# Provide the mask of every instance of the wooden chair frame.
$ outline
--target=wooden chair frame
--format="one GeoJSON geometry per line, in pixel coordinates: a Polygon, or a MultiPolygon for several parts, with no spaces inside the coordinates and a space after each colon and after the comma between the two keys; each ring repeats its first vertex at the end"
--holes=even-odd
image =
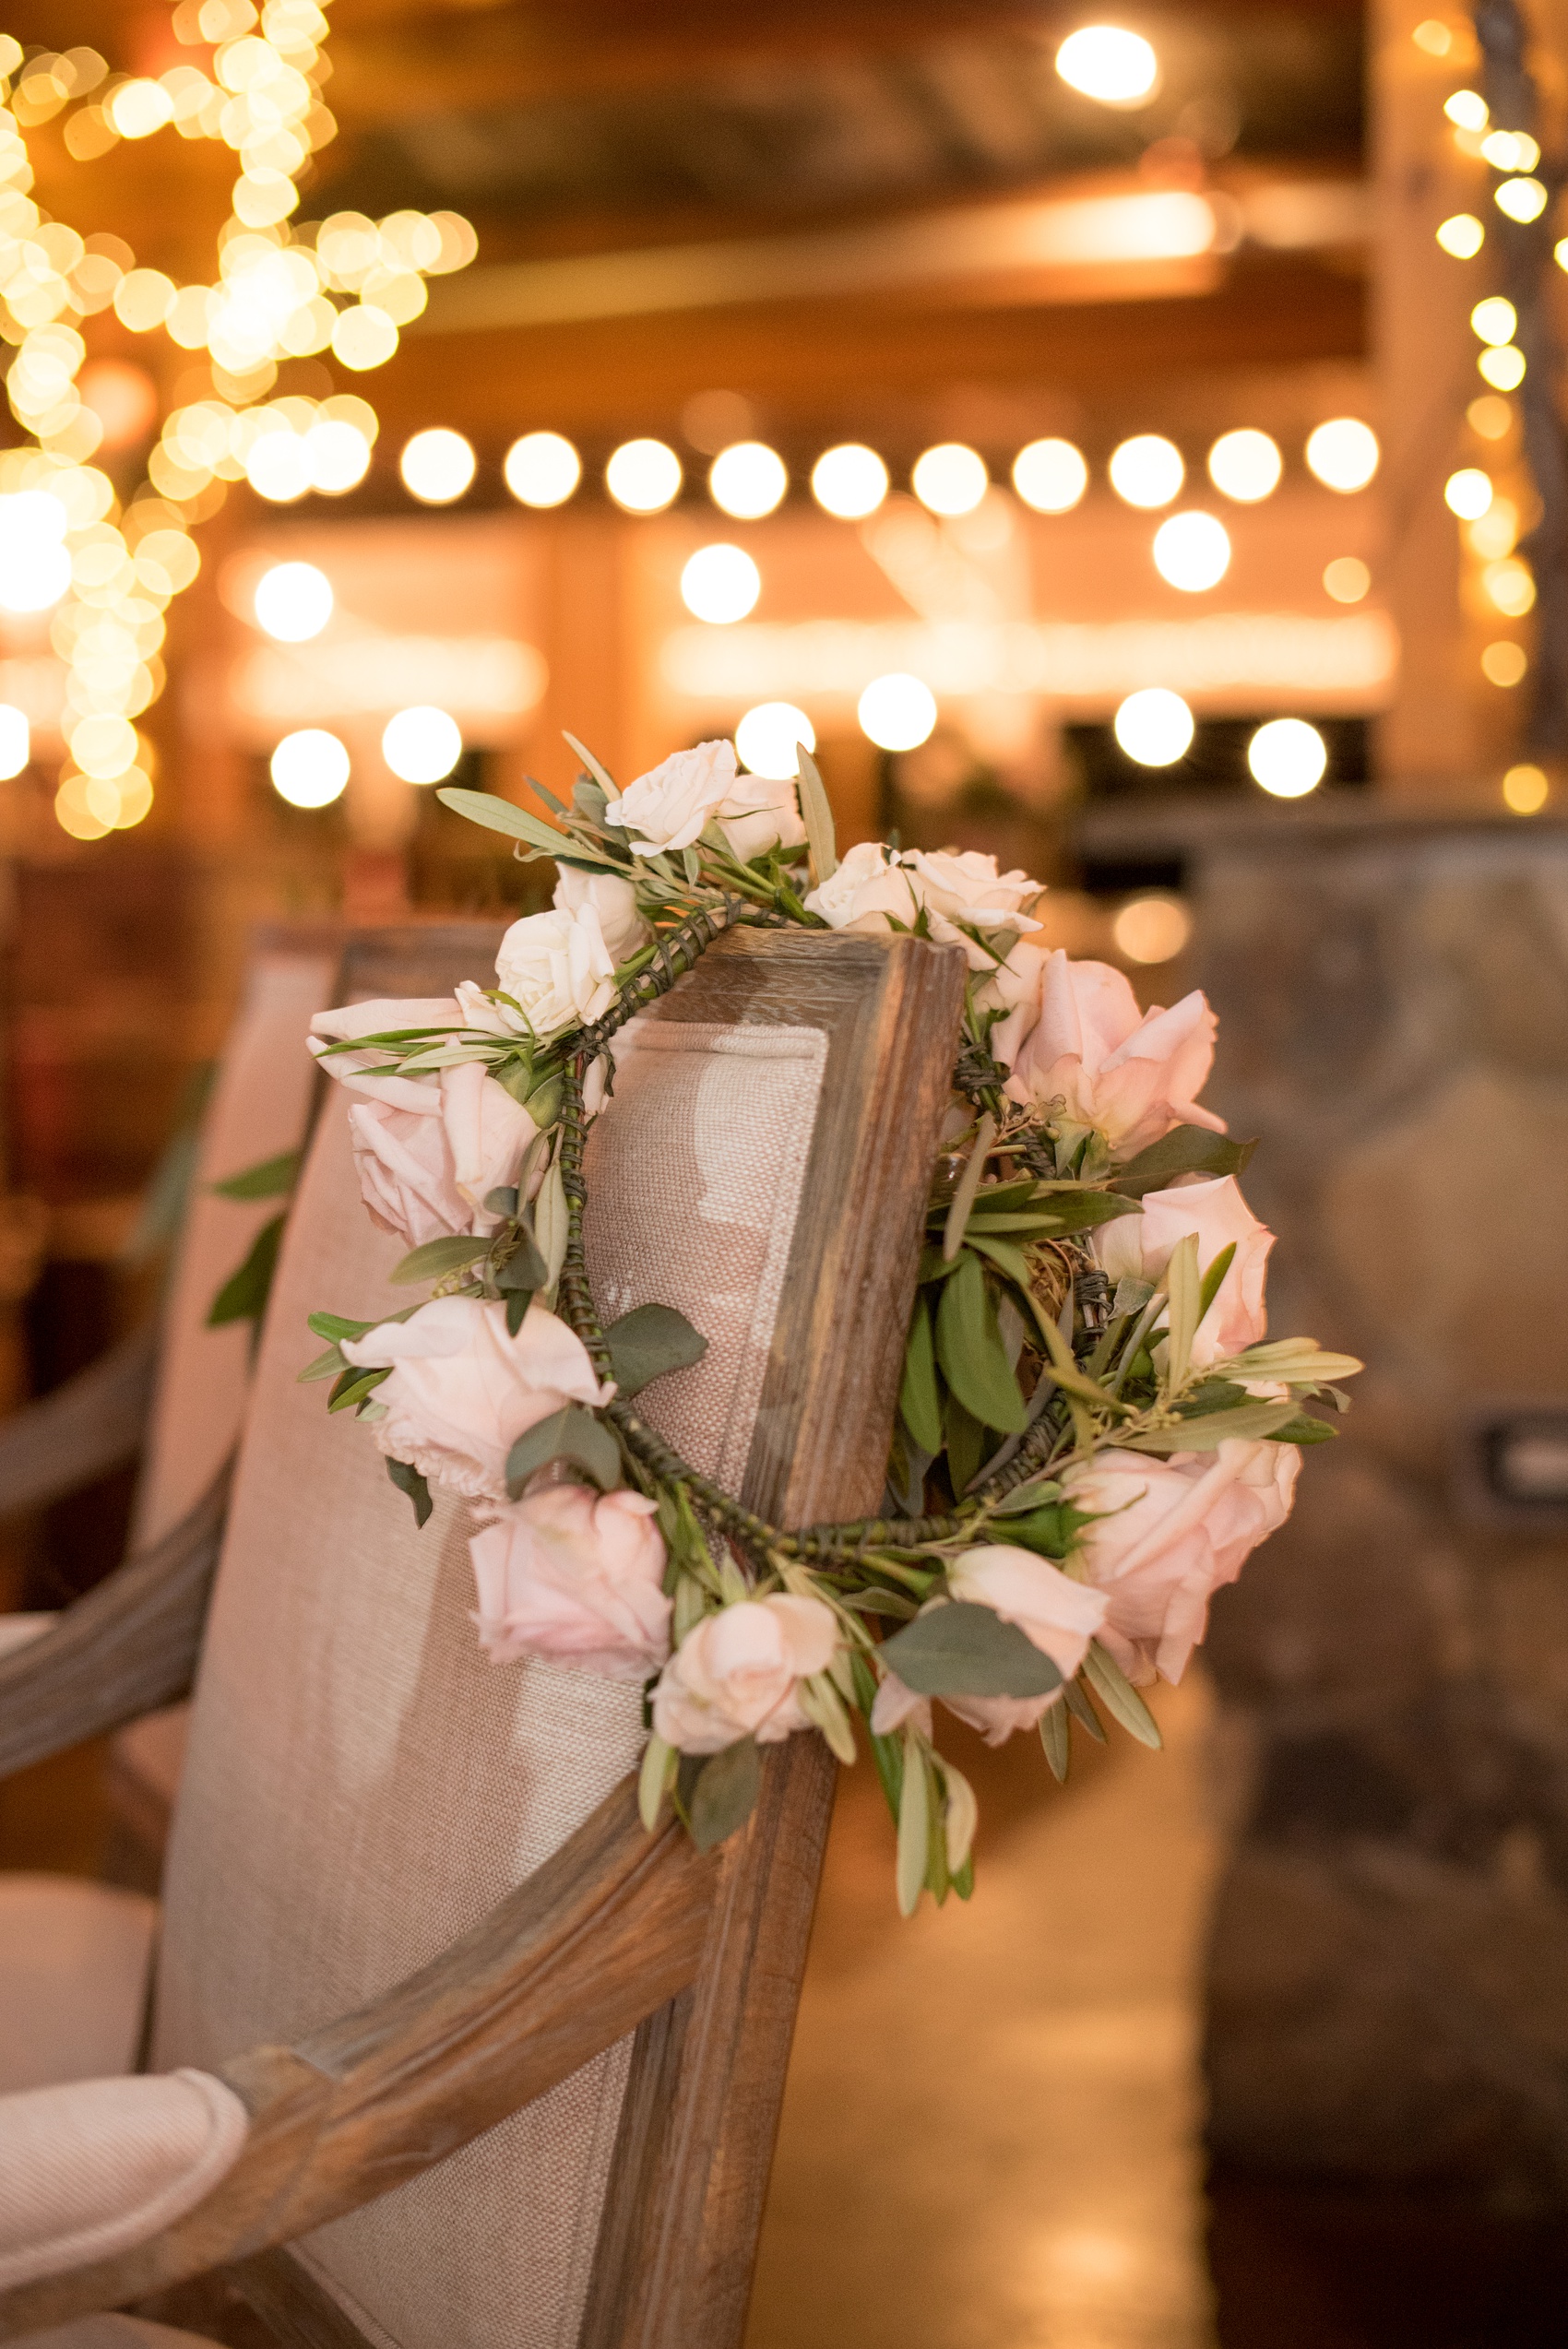
{"type": "MultiPolygon", "coordinates": [[[[769,1752],[753,1819],[719,1850],[701,1856],[672,1821],[646,1834],[628,1777],[549,1861],[435,1961],[370,2004],[290,2046],[257,2046],[219,2069],[253,2114],[252,2133],[234,2168],[197,2209],[133,2251],[0,2296],[0,2339],[98,2309],[140,2305],[188,2279],[221,2270],[281,2339],[320,2349],[361,2336],[281,2247],[427,2169],[634,2032],[633,2053],[580,2349],[734,2349],[742,2330],[834,1785],[835,1764],[820,1738],[801,1735],[769,1752]]],[[[823,1093],[742,1499],[775,1522],[798,1524],[873,1510],[881,1492],[927,1198],[963,999],[963,955],[920,942],[742,930],[727,934],[652,1014],[666,1019],[808,1026],[828,1036],[823,1093]]],[[[218,1491],[165,1544],[89,1598],[0,1668],[0,1768],[14,1769],[182,1692],[194,1677],[223,1510],[218,1491]]],[[[398,993],[422,991],[398,961],[387,971],[398,993]]]]}

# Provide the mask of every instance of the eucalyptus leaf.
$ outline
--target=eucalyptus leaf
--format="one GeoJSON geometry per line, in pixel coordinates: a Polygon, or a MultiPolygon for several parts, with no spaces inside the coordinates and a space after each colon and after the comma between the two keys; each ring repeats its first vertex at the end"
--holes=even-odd
{"type": "Polygon", "coordinates": [[[810,865],[814,882],[819,888],[831,879],[838,868],[834,821],[831,807],[814,759],[803,743],[797,743],[798,793],[802,817],[806,830],[810,865]]]}
{"type": "Polygon", "coordinates": [[[634,1396],[657,1378],[702,1360],[709,1343],[677,1310],[654,1302],[635,1309],[607,1328],[604,1334],[613,1364],[613,1373],[621,1397],[634,1396]]]}
{"type": "Polygon", "coordinates": [[[1256,1146],[1255,1140],[1237,1144],[1228,1136],[1197,1125],[1179,1125],[1123,1166],[1113,1177],[1117,1189],[1131,1197],[1140,1199],[1148,1192],[1165,1189],[1182,1174],[1238,1175],[1243,1171],[1256,1146]]]}
{"type": "Polygon", "coordinates": [[[1126,1679],[1120,1667],[1098,1641],[1091,1641],[1083,1667],[1083,1675],[1122,1726],[1145,1745],[1156,1750],[1164,1744],[1159,1728],[1143,1699],[1126,1679]]]}
{"type": "Polygon", "coordinates": [[[956,1397],[978,1422],[1004,1433],[1021,1431],[1027,1424],[1027,1406],[1001,1339],[994,1306],[978,1257],[960,1258],[957,1272],[943,1289],[936,1320],[935,1348],[940,1368],[956,1397]]]}
{"type": "Polygon", "coordinates": [[[536,1126],[542,1131],[553,1126],[560,1117],[564,1088],[560,1071],[553,1071],[535,1083],[525,1097],[525,1105],[536,1126]]]}
{"type": "Polygon", "coordinates": [[[760,1789],[762,1767],[755,1741],[749,1736],[710,1756],[700,1759],[684,1797],[692,1837],[699,1851],[707,1852],[725,1841],[745,1824],[754,1808],[760,1789]]]}
{"type": "Polygon", "coordinates": [[[496,1264],[494,1275],[495,1285],[504,1294],[526,1291],[531,1295],[548,1285],[548,1266],[532,1235],[525,1226],[518,1226],[514,1242],[496,1264]]]}
{"type": "Polygon", "coordinates": [[[505,1323],[508,1335],[515,1337],[521,1329],[529,1309],[532,1302],[532,1292],[520,1289],[507,1293],[505,1303],[505,1323]]]}
{"type": "Polygon", "coordinates": [[[518,1192],[516,1185],[495,1187],[486,1194],[483,1204],[486,1212],[507,1219],[517,1216],[518,1208],[518,1192]]]}
{"type": "Polygon", "coordinates": [[[943,1447],[943,1425],[930,1310],[923,1297],[917,1295],[908,1340],[899,1393],[899,1411],[909,1434],[922,1452],[933,1457],[943,1447]]]}
{"type": "Polygon", "coordinates": [[[489,1254],[490,1240],[457,1235],[446,1235],[424,1243],[407,1253],[387,1276],[395,1286],[440,1280],[489,1254]]]}
{"type": "Polygon", "coordinates": [[[1006,1622],[989,1607],[959,1600],[932,1608],[883,1643],[880,1654],[884,1664],[918,1694],[1028,1697],[1048,1693],[1061,1686],[1062,1676],[1053,1663],[1016,1625],[1006,1622]]]}
{"type": "Polygon", "coordinates": [[[388,1456],[386,1464],[390,1479],[395,1486],[408,1496],[413,1508],[417,1526],[422,1529],[430,1517],[434,1506],[426,1477],[410,1464],[388,1456]]]}
{"type": "Polygon", "coordinates": [[[291,1193],[298,1178],[303,1154],[296,1148],[288,1150],[211,1185],[210,1190],[216,1195],[237,1201],[254,1201],[291,1193]]]}
{"type": "Polygon", "coordinates": [[[512,1444],[506,1465],[507,1490],[514,1500],[519,1498],[529,1477],[549,1463],[560,1457],[585,1470],[606,1492],[623,1484],[621,1453],[613,1435],[592,1413],[579,1406],[568,1405],[529,1429],[512,1444]]]}

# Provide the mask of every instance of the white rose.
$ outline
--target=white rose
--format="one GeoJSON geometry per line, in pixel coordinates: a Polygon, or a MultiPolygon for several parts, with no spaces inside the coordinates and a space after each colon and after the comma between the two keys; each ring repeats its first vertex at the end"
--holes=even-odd
{"type": "Polygon", "coordinates": [[[559,866],[552,903],[556,908],[575,915],[585,907],[591,907],[598,918],[606,950],[616,966],[624,964],[647,943],[652,932],[639,910],[633,883],[611,872],[590,872],[564,862],[559,866]]]}
{"type": "Polygon", "coordinates": [[[504,1509],[469,1544],[478,1588],[481,1641],[495,1662],[535,1656],[622,1680],[642,1681],[668,1658],[671,1602],[662,1589],[667,1550],[656,1524],[657,1503],[638,1493],[619,1489],[602,1496],[569,1482],[546,1487],[504,1509]]]}
{"type": "Polygon", "coordinates": [[[1177,1242],[1188,1234],[1196,1238],[1199,1273],[1204,1275],[1227,1245],[1234,1243],[1236,1252],[1194,1338],[1191,1359],[1199,1368],[1235,1354],[1262,1340],[1266,1331],[1265,1267],[1276,1236],[1251,1213],[1233,1177],[1223,1177],[1144,1195],[1142,1215],[1122,1217],[1093,1234],[1093,1248],[1113,1286],[1126,1274],[1156,1283],[1163,1276],[1177,1242]]]}
{"type": "MultiPolygon", "coordinates": [[[[572,911],[556,909],[520,919],[506,931],[496,957],[497,985],[519,1008],[529,1030],[541,1039],[600,1017],[614,998],[614,959],[606,944],[598,911],[590,902],[572,911]]],[[[478,994],[471,987],[458,990],[465,999],[478,994]]]]}
{"type": "Polygon", "coordinates": [[[1039,922],[1021,909],[1039,896],[1042,885],[1018,869],[1001,875],[994,857],[975,851],[910,851],[900,860],[918,897],[927,910],[932,936],[942,943],[963,944],[972,970],[990,973],[996,968],[994,958],[956,926],[958,920],[981,931],[1006,928],[1025,934],[1039,929],[1039,922]]]}
{"type": "Polygon", "coordinates": [[[673,754],[631,784],[620,800],[608,805],[604,821],[624,827],[635,853],[654,854],[692,845],[726,801],[733,796],[738,779],[733,744],[726,740],[707,741],[673,754]]]}
{"type": "Polygon", "coordinates": [[[776,1742],[811,1725],[797,1695],[800,1681],[826,1669],[838,1643],[833,1610],[815,1598],[776,1594],[762,1600],[740,1602],[703,1618],[689,1632],[664,1669],[653,1694],[653,1728],[669,1745],[687,1753],[713,1753],[751,1734],[759,1743],[776,1742]]]}
{"type": "Polygon", "coordinates": [[[385,1455],[412,1464],[428,1480],[472,1500],[506,1501],[506,1461],[513,1444],[527,1430],[573,1402],[592,1407],[612,1399],[613,1385],[600,1387],[585,1347],[566,1323],[537,1304],[531,1304],[516,1336],[507,1334],[505,1304],[469,1297],[433,1299],[405,1323],[388,1322],[341,1346],[346,1359],[362,1367],[391,1367],[391,1374],[374,1393],[386,1416],[375,1422],[376,1441],[385,1455]]]}
{"type": "Polygon", "coordinates": [[[820,917],[830,928],[863,934],[887,932],[890,918],[909,929],[918,916],[919,905],[909,875],[883,843],[863,841],[849,848],[830,880],[811,892],[803,901],[807,910],[820,917]]]}
{"type": "Polygon", "coordinates": [[[1204,995],[1195,990],[1171,1009],[1141,1013],[1126,977],[1107,965],[1073,961],[1057,949],[1038,967],[1031,989],[992,1030],[989,1046],[997,1062],[1012,1070],[1006,1091],[1020,1103],[1043,1106],[1060,1098],[1071,1120],[1101,1131],[1118,1157],[1129,1157],[1182,1122],[1225,1132],[1225,1121],[1194,1101],[1212,1067],[1216,1021],[1204,995]]]}
{"type": "Polygon", "coordinates": [[[738,776],[732,789],[719,810],[717,818],[733,854],[743,863],[777,846],[787,848],[802,846],[807,837],[800,813],[795,781],[775,779],[747,773],[738,776]]]}
{"type": "MultiPolygon", "coordinates": [[[[371,1075],[374,1053],[331,1054],[320,1063],[349,1090],[360,1096],[349,1111],[351,1144],[363,1200],[377,1228],[400,1236],[410,1248],[448,1234],[490,1235],[500,1220],[482,1206],[491,1190],[513,1184],[536,1128],[528,1111],[477,1062],[409,1077],[371,1075]]],[[[363,1004],[315,1016],[311,1048],[319,1057],[326,1041],[380,1029],[457,1024],[463,1013],[456,999],[363,1004]]]]}

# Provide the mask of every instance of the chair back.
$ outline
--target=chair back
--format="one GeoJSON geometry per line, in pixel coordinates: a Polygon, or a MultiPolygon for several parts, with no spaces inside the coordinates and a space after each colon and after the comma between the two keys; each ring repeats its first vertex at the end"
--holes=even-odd
{"type": "MultiPolygon", "coordinates": [[[[427,1963],[554,1851],[635,1763],[644,1738],[637,1689],[543,1664],[490,1665],[474,1636],[468,1513],[444,1496],[421,1532],[366,1429],[327,1416],[323,1387],[296,1382],[317,1345],[303,1322],[315,1307],[367,1317],[410,1301],[386,1281],[401,1244],[374,1228],[359,1199],[341,1093],[319,1118],[274,1286],[208,1633],[169,1869],[153,2062],[212,2066],[254,2043],[296,2040],[427,1963]]],[[[925,1193],[961,999],[962,957],[914,943],[745,932],[724,939],[671,994],[617,1038],[615,1097],[589,1141],[588,1273],[605,1320],[648,1300],[677,1306],[710,1340],[705,1360],[650,1387],[638,1408],[699,1468],[740,1488],[750,1505],[792,1522],[874,1507],[881,1490],[925,1193]]],[[[750,1874],[734,1877],[691,2020],[671,2011],[419,2177],[323,2229],[291,2254],[342,2322],[386,2349],[562,2349],[658,2338],[695,2349],[738,2341],[831,1784],[817,1739],[799,1738],[766,1777],[778,1833],[747,1838],[750,1874]]],[[[487,969],[473,941],[425,942],[422,958],[350,956],[351,993],[433,994],[487,969]]]]}

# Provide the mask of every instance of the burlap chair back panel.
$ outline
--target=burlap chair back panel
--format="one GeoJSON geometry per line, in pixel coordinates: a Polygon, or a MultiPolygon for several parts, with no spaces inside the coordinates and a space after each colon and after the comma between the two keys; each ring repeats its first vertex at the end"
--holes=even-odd
{"type": "MultiPolygon", "coordinates": [[[[424,1964],[556,1848],[634,1762],[642,1742],[637,1689],[542,1665],[493,1667],[477,1648],[464,1515],[444,1500],[422,1534],[364,1428],[327,1418],[324,1387],[294,1382],[315,1346],[303,1319],[316,1306],[362,1315],[409,1301],[385,1280],[401,1248],[369,1224],[351,1171],[343,1100],[332,1098],[320,1123],[279,1268],[207,1644],[169,1880],[156,2051],[159,2065],[210,2065],[252,2042],[295,2038],[424,1964]]],[[[589,1143],[589,1266],[605,1319],[647,1300],[676,1305],[711,1341],[705,1361],[648,1389],[642,1407],[698,1465],[739,1483],[763,1382],[822,1081],[826,1038],[814,1029],[694,1026],[647,1018],[619,1039],[615,1100],[589,1143]]],[[[364,2332],[399,2349],[572,2349],[580,2318],[626,2071],[624,2045],[434,2170],[313,2237],[302,2256],[364,2332]]]]}
{"type": "Polygon", "coordinates": [[[281,1200],[241,1204],[213,1196],[211,1185],[297,1145],[304,1132],[314,1075],[304,1043],[311,1017],[332,999],[339,957],[324,946],[319,952],[265,948],[252,962],[243,1003],[220,1067],[208,1112],[165,1316],[158,1380],[135,1513],[134,1541],[148,1546],[173,1527],[207,1489],[235,1441],[242,1420],[249,1370],[250,1323],[208,1328],[207,1316],[220,1285],[244,1261],[259,1229],[279,1210],[281,1200]]]}

